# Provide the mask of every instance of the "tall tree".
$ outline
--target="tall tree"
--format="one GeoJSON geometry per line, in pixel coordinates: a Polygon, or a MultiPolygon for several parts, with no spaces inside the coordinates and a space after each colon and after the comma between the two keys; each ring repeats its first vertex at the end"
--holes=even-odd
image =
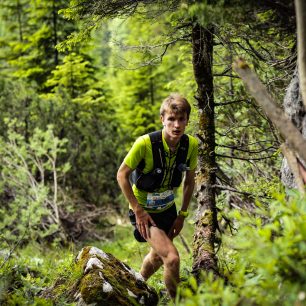
{"type": "Polygon", "coordinates": [[[6,18],[6,22],[9,28],[6,44],[7,48],[6,58],[15,77],[35,81],[42,89],[44,84],[51,72],[59,62],[59,54],[55,47],[60,39],[61,41],[71,31],[75,28],[75,24],[62,18],[57,12],[66,6],[66,1],[43,1],[34,1],[18,0],[14,3],[7,1],[1,3],[2,13],[10,12],[10,18],[6,18]]]}
{"type": "Polygon", "coordinates": [[[218,274],[217,261],[215,255],[214,245],[215,241],[215,234],[217,226],[217,216],[214,186],[216,181],[215,144],[215,137],[213,79],[212,67],[213,63],[213,38],[214,30],[213,26],[203,27],[197,23],[192,27],[193,59],[193,64],[195,79],[198,86],[196,98],[198,102],[199,114],[199,127],[198,136],[200,140],[199,153],[199,172],[197,175],[197,198],[199,207],[196,217],[196,228],[194,238],[193,258],[194,256],[193,269],[196,275],[199,276],[201,270],[212,271],[218,274]]]}

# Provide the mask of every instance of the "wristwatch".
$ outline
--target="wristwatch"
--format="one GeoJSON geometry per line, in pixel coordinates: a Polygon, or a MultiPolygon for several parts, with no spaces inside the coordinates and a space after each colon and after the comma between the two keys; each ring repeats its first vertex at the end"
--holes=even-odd
{"type": "Polygon", "coordinates": [[[189,214],[189,212],[188,211],[184,211],[180,210],[178,213],[178,215],[183,217],[186,218],[189,214]]]}

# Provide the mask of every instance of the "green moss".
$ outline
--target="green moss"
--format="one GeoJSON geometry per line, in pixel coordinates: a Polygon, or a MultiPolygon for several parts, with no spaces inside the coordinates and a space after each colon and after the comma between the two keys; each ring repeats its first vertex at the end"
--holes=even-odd
{"type": "Polygon", "coordinates": [[[213,226],[213,212],[210,210],[205,210],[200,220],[199,226],[201,227],[206,226],[213,226]]]}
{"type": "Polygon", "coordinates": [[[84,301],[89,304],[95,302],[107,301],[108,295],[108,293],[104,293],[101,289],[103,286],[103,280],[96,271],[95,273],[90,273],[84,276],[81,281],[80,286],[80,291],[84,301]]]}
{"type": "Polygon", "coordinates": [[[203,231],[207,230],[211,230],[208,228],[212,228],[213,224],[213,212],[210,210],[205,210],[202,215],[200,219],[197,222],[197,228],[200,229],[199,234],[198,234],[194,236],[193,249],[193,253],[196,254],[203,252],[207,252],[211,254],[214,254],[214,247],[210,241],[205,240],[205,235],[203,235],[203,231]]]}
{"type": "Polygon", "coordinates": [[[90,257],[89,251],[90,253],[91,246],[87,246],[82,249],[82,253],[80,257],[77,262],[77,266],[84,267],[87,263],[90,257]]]}
{"type": "Polygon", "coordinates": [[[72,303],[75,299],[76,295],[81,294],[82,298],[87,304],[96,303],[103,305],[139,305],[137,299],[144,295],[146,305],[157,305],[157,293],[143,282],[139,280],[135,280],[134,276],[127,272],[131,269],[122,263],[109,253],[106,257],[98,254],[89,254],[91,247],[85,247],[79,257],[77,262],[72,266],[72,270],[69,277],[63,277],[59,279],[50,291],[49,298],[52,298],[56,303],[61,298],[65,297],[72,303]],[[83,272],[90,258],[96,258],[100,261],[103,268],[95,267],[83,276],[83,272]],[[129,295],[127,288],[136,296],[135,298],[129,295]],[[112,290],[106,290],[107,286],[111,286],[112,290]],[[151,300],[147,297],[149,291],[151,300]]]}

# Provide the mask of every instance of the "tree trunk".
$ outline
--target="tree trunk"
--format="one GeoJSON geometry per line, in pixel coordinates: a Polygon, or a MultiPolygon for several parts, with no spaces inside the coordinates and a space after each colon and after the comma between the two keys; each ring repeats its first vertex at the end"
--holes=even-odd
{"type": "MultiPolygon", "coordinates": [[[[291,82],[287,88],[286,93],[284,100],[284,109],[287,114],[292,121],[302,134],[305,139],[306,137],[306,114],[302,99],[300,93],[298,71],[296,67],[291,82]]],[[[289,188],[297,188],[296,183],[293,175],[289,167],[286,159],[284,158],[282,163],[281,172],[281,178],[284,185],[289,188]]]]}
{"type": "Polygon", "coordinates": [[[156,306],[158,303],[158,296],[154,288],[148,286],[141,275],[119,260],[109,253],[106,253],[102,250],[92,246],[86,246],[78,254],[75,264],[71,264],[71,270],[66,271],[66,277],[59,276],[54,285],[46,289],[41,293],[41,297],[51,300],[53,305],[63,305],[63,301],[80,306],[98,305],[109,306],[126,306],[135,305],[156,306]]]}
{"type": "Polygon", "coordinates": [[[196,23],[192,30],[193,58],[193,66],[195,78],[198,87],[196,97],[198,102],[199,114],[199,129],[198,133],[199,143],[199,168],[196,179],[197,186],[196,195],[198,204],[198,208],[196,216],[196,223],[193,245],[193,269],[195,276],[199,279],[201,270],[212,271],[217,275],[217,262],[214,249],[215,235],[217,227],[217,215],[215,199],[215,191],[213,187],[216,181],[215,146],[214,104],[213,87],[212,61],[213,53],[213,32],[214,30],[212,26],[205,28],[196,23]]]}
{"type": "Polygon", "coordinates": [[[261,82],[257,76],[242,59],[235,61],[233,66],[235,70],[242,79],[247,86],[248,90],[255,99],[258,105],[262,107],[268,117],[286,141],[291,148],[306,162],[306,141],[300,131],[297,127],[292,121],[278,105],[271,96],[267,90],[267,89],[261,82]]]}
{"type": "Polygon", "coordinates": [[[296,19],[297,25],[297,33],[298,55],[298,65],[300,84],[299,86],[302,97],[303,103],[306,110],[306,1],[304,0],[295,0],[296,19]]]}
{"type": "Polygon", "coordinates": [[[52,5],[53,24],[53,35],[54,53],[54,65],[57,66],[58,64],[58,49],[57,51],[56,46],[58,42],[57,24],[58,8],[56,7],[55,0],[53,0],[52,5]]]}

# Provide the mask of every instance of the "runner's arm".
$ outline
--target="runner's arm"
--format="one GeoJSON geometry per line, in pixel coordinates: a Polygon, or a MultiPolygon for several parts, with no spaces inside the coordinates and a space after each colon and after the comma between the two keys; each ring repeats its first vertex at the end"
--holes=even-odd
{"type": "MultiPolygon", "coordinates": [[[[195,182],[194,177],[195,179],[195,170],[190,170],[186,172],[186,174],[183,187],[183,198],[181,210],[183,211],[187,211],[189,206],[190,201],[193,193],[195,182]]],[[[182,229],[183,228],[185,217],[181,216],[178,215],[171,229],[168,234],[169,238],[172,239],[178,235],[182,229]]]]}
{"type": "Polygon", "coordinates": [[[181,210],[183,211],[187,211],[189,206],[190,202],[193,192],[195,184],[195,170],[188,170],[190,171],[186,171],[186,174],[183,187],[183,200],[181,210]]]}
{"type": "Polygon", "coordinates": [[[124,195],[127,200],[131,205],[134,212],[139,208],[141,208],[134,194],[129,180],[130,174],[134,171],[130,168],[123,162],[119,168],[117,174],[117,180],[120,187],[124,195]]]}
{"type": "Polygon", "coordinates": [[[149,214],[140,206],[133,192],[129,179],[129,177],[133,170],[130,168],[123,162],[119,168],[117,175],[117,180],[120,187],[126,199],[130,203],[135,214],[136,218],[137,227],[142,236],[146,239],[149,235],[149,224],[156,226],[153,220],[149,214]]]}

